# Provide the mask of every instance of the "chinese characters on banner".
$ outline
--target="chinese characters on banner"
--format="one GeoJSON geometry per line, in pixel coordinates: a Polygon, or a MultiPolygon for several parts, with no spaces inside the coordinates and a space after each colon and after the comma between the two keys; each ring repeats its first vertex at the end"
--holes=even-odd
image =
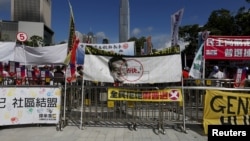
{"type": "Polygon", "coordinates": [[[61,102],[61,88],[23,88],[25,87],[19,88],[13,88],[5,87],[0,89],[0,126],[3,125],[29,124],[38,123],[58,123],[59,121],[61,102]]]}
{"type": "Polygon", "coordinates": [[[108,100],[115,101],[120,101],[118,100],[127,101],[131,101],[156,102],[182,102],[182,94],[180,89],[170,89],[156,90],[138,91],[126,89],[114,88],[108,88],[108,100]]]}
{"type": "Polygon", "coordinates": [[[204,47],[204,58],[207,59],[226,60],[249,60],[250,58],[250,36],[209,36],[205,42],[204,47]]]}
{"type": "Polygon", "coordinates": [[[244,88],[245,82],[246,77],[247,79],[247,73],[245,69],[239,68],[238,68],[236,72],[235,80],[233,81],[235,81],[234,86],[236,88],[240,88],[238,87],[243,88],[244,88]]]}

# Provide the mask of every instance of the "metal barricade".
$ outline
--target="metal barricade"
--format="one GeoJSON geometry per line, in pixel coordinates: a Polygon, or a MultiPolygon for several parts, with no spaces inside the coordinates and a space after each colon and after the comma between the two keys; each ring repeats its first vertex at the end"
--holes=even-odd
{"type": "MultiPolygon", "coordinates": [[[[148,86],[140,85],[130,85],[119,87],[123,89],[140,90],[151,90],[168,88],[169,89],[182,89],[183,102],[153,102],[131,101],[111,101],[107,99],[107,89],[114,86],[111,84],[105,84],[93,82],[85,82],[85,86],[75,84],[67,85],[67,99],[66,103],[67,113],[67,118],[70,122],[69,124],[81,127],[93,126],[118,127],[126,127],[131,130],[135,131],[141,128],[152,128],[156,134],[165,133],[165,128],[172,128],[186,133],[186,124],[202,124],[203,120],[203,115],[205,95],[207,89],[229,91],[234,91],[238,89],[232,88],[233,80],[220,80],[221,85],[216,87],[212,85],[211,81],[217,81],[219,80],[203,79],[188,79],[184,86],[174,85],[152,85],[148,86]]],[[[244,91],[249,89],[243,89],[244,91]]]]}
{"type": "MultiPolygon", "coordinates": [[[[68,91],[66,95],[70,96],[67,100],[67,113],[68,111],[67,117],[71,125],[87,126],[110,126],[127,127],[131,130],[135,130],[135,131],[139,128],[153,128],[157,134],[161,133],[165,134],[165,128],[175,128],[179,125],[183,126],[183,110],[181,104],[178,102],[153,102],[131,101],[111,101],[107,100],[107,89],[112,85],[105,86],[101,86],[97,84],[89,82],[84,87],[84,95],[82,101],[80,97],[80,93],[82,93],[81,86],[71,85],[67,85],[67,89],[72,89],[68,91]],[[74,108],[72,101],[74,101],[77,100],[78,105],[74,108]],[[83,103],[81,108],[80,104],[81,100],[83,103]],[[79,92],[76,91],[80,90],[79,92]]],[[[156,87],[148,87],[143,86],[137,87],[131,87],[125,86],[120,88],[129,89],[152,90],[156,90],[156,87]]],[[[158,89],[164,88],[164,86],[158,87],[158,89]]]]}

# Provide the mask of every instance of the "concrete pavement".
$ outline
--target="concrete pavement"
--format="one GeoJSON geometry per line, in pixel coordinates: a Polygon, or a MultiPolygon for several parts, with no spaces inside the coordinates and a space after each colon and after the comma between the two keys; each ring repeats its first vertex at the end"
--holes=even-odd
{"type": "Polygon", "coordinates": [[[67,126],[62,129],[62,131],[56,131],[56,125],[44,125],[40,126],[32,125],[18,125],[16,126],[0,126],[0,137],[1,141],[84,141],[82,140],[91,141],[207,141],[207,136],[201,134],[203,133],[201,126],[197,125],[187,125],[186,133],[175,130],[171,128],[165,128],[166,134],[156,134],[152,129],[148,128],[140,128],[136,131],[130,130],[128,128],[122,127],[85,127],[81,130],[76,126],[67,126]]]}

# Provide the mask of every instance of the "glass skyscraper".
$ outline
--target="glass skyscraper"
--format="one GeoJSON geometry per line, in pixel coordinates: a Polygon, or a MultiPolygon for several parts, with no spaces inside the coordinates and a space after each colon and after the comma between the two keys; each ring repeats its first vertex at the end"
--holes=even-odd
{"type": "Polygon", "coordinates": [[[120,14],[119,21],[119,42],[126,42],[130,37],[129,38],[130,34],[130,13],[129,4],[129,0],[120,0],[120,12],[119,16],[120,14]]]}

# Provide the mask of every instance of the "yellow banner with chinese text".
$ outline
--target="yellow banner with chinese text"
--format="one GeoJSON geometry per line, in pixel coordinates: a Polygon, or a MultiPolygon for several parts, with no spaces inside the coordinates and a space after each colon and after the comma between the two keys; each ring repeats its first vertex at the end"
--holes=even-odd
{"type": "Polygon", "coordinates": [[[172,89],[154,90],[141,90],[143,91],[137,90],[124,89],[116,88],[108,88],[108,100],[121,101],[136,101],[161,102],[182,102],[182,96],[181,89],[172,89]]]}

